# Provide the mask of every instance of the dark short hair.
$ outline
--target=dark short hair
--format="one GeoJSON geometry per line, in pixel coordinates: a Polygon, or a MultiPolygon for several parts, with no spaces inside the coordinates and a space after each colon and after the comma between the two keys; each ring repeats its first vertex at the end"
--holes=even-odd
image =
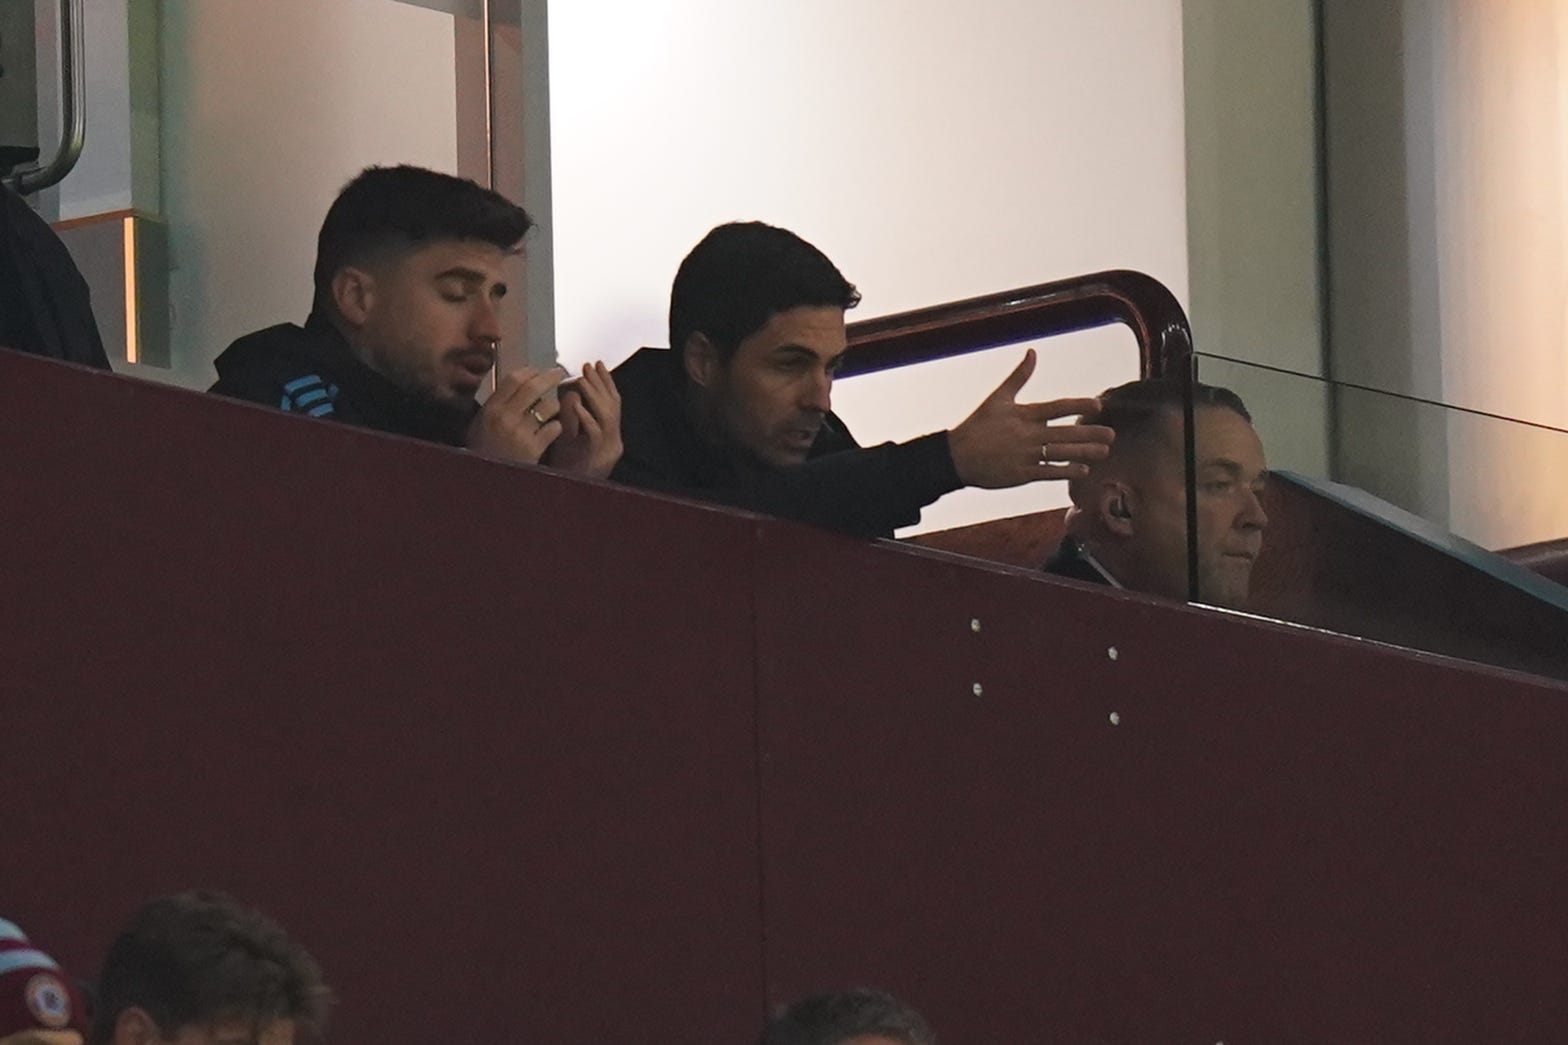
{"type": "Polygon", "coordinates": [[[936,1045],[936,1036],[919,1012],[884,991],[862,988],[812,995],[779,1008],[763,1030],[759,1045],[834,1045],[860,1036],[871,1035],[886,1037],[910,1045],[936,1045]]]}
{"type": "Polygon", "coordinates": [[[525,211],[499,194],[472,181],[415,166],[368,167],[343,188],[328,211],[319,234],[314,276],[316,310],[327,310],[331,299],[331,280],[345,266],[362,264],[383,253],[406,250],[437,240],[473,240],[492,244],[505,251],[515,248],[533,223],[525,211]]]}
{"type": "Polygon", "coordinates": [[[682,261],[672,285],[669,316],[669,337],[673,360],[681,362],[686,342],[692,333],[702,333],[713,343],[725,361],[732,357],[740,342],[764,326],[773,315],[801,306],[829,306],[849,310],[861,301],[858,291],[820,250],[792,232],[760,222],[739,222],[721,225],[711,230],[682,261]]]}
{"type": "MultiPolygon", "coordinates": [[[[1101,392],[1098,397],[1101,403],[1100,413],[1092,418],[1081,418],[1080,422],[1094,423],[1111,428],[1116,436],[1111,452],[1114,459],[1124,449],[1161,433],[1160,422],[1166,416],[1181,416],[1184,409],[1184,394],[1181,380],[1173,377],[1132,381],[1101,392]]],[[[1231,410],[1250,424],[1253,418],[1239,396],[1227,388],[1193,382],[1194,408],[1217,408],[1231,410]]],[[[1090,476],[1069,479],[1069,496],[1075,504],[1081,504],[1089,489],[1088,484],[1095,472],[1091,465],[1090,476]]]]}
{"type": "MultiPolygon", "coordinates": [[[[1174,378],[1139,379],[1100,392],[1101,410],[1093,422],[1110,428],[1116,433],[1118,442],[1139,438],[1148,433],[1158,420],[1167,413],[1181,413],[1184,408],[1182,381],[1174,378]]],[[[1251,424],[1252,417],[1239,396],[1227,388],[1193,382],[1194,408],[1211,407],[1231,410],[1251,424]]]]}
{"type": "Polygon", "coordinates": [[[144,1009],[166,1037],[173,1037],[180,1028],[232,1019],[245,1021],[261,1028],[278,1020],[293,1019],[307,1042],[321,1033],[331,996],[316,962],[273,921],[220,893],[188,892],[155,899],[139,910],[109,949],[99,981],[92,1039],[101,1045],[112,1040],[119,1014],[132,1007],[144,1009]]]}

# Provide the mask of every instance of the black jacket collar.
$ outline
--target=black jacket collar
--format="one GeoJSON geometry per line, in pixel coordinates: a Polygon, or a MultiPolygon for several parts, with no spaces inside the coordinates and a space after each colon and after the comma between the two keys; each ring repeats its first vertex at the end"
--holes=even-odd
{"type": "Polygon", "coordinates": [[[457,446],[465,445],[467,427],[478,407],[451,408],[418,393],[405,390],[358,360],[339,331],[324,316],[313,312],[303,327],[283,323],[238,339],[214,361],[220,377],[218,390],[274,387],[313,373],[339,386],[337,417],[342,421],[410,437],[457,446]]]}

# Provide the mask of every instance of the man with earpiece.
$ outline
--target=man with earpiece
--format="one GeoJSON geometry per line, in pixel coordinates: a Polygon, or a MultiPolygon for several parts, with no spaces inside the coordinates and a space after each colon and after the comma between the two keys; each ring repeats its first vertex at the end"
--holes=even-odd
{"type": "MultiPolygon", "coordinates": [[[[1056,554],[1042,567],[1050,574],[1186,600],[1188,583],[1182,388],[1177,380],[1153,379],[1131,382],[1101,393],[1097,423],[1116,432],[1109,458],[1092,464],[1088,477],[1071,480],[1067,534],[1056,554]]],[[[1244,609],[1249,593],[1251,575],[1268,521],[1259,499],[1268,473],[1262,445],[1242,400],[1228,389],[1199,384],[1194,389],[1199,601],[1216,606],[1244,609]]]]}

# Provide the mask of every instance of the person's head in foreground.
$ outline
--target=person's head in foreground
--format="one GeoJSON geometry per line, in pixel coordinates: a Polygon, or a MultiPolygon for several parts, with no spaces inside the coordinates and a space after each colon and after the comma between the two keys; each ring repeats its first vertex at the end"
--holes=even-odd
{"type": "Polygon", "coordinates": [[[533,223],[522,208],[469,180],[413,166],[369,167],[341,190],[320,228],[314,278],[314,310],[338,328],[356,358],[403,389],[449,407],[469,409],[496,360],[497,344],[502,337],[498,307],[507,290],[504,263],[533,223]]]}
{"type": "Polygon", "coordinates": [[[0,1045],[82,1045],[87,1027],[84,1006],[70,978],[51,957],[34,946],[14,923],[0,919],[0,1045]]]}
{"type": "MultiPolygon", "coordinates": [[[[1176,379],[1134,381],[1103,392],[1097,422],[1114,430],[1116,437],[1109,458],[1093,464],[1088,477],[1071,481],[1068,532],[1121,585],[1132,590],[1182,599],[1188,596],[1187,539],[1182,388],[1176,379]]],[[[1201,602],[1229,608],[1244,607],[1268,519],[1259,500],[1268,473],[1263,447],[1242,400],[1226,388],[1196,384],[1194,419],[1199,594],[1201,602]]]]}
{"type": "Polygon", "coordinates": [[[781,1007],[764,1027],[759,1045],[936,1045],[936,1036],[919,1013],[890,994],[877,990],[860,988],[810,996],[781,1007]]]}
{"type": "Polygon", "coordinates": [[[330,997],[316,962],[273,921],[219,893],[191,892],[158,898],[139,910],[110,948],[100,977],[92,1040],[99,1045],[285,1045],[318,1040],[330,997]]]}
{"type": "Polygon", "coordinates": [[[695,246],[679,267],[671,292],[669,330],[672,357],[684,376],[687,407],[698,430],[709,442],[771,468],[803,464],[831,408],[831,386],[846,349],[845,312],[859,303],[860,295],[821,251],[790,231],[759,222],[718,225],[695,246]]]}

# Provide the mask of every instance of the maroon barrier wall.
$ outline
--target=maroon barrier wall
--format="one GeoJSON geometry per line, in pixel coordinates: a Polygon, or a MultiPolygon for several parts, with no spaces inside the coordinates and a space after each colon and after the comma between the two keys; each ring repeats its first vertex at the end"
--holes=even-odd
{"type": "Polygon", "coordinates": [[[91,970],[114,927],[142,897],[194,884],[220,885],[274,913],[314,949],[343,1000],[333,1040],[364,1043],[472,1040],[585,1042],[622,1039],[632,1026],[669,1041],[745,1041],[762,1008],[755,775],[750,520],[502,466],[452,451],[8,355],[0,361],[0,495],[4,812],[0,907],[77,970],[91,970]]]}
{"type": "Polygon", "coordinates": [[[438,1040],[715,1042],[750,1041],[765,1004],[824,984],[881,983],[926,1009],[947,1041],[1561,1041],[1568,1032],[1568,913],[1559,884],[1568,849],[1568,688],[1209,611],[1188,609],[906,548],[864,545],[800,527],[697,507],[0,353],[1,759],[7,770],[0,910],[85,972],[131,905],[150,893],[196,883],[221,885],[274,912],[317,952],[343,999],[333,1038],[341,1043],[438,1040]]]}
{"type": "Polygon", "coordinates": [[[1561,881],[1568,850],[1568,690],[1217,612],[1159,606],[1128,596],[917,555],[872,555],[779,527],[764,546],[757,599],[764,749],[763,798],[770,989],[781,998],[818,983],[889,982],[919,998],[950,1041],[1281,1042],[1568,1041],[1568,912],[1561,881]],[[809,574],[783,565],[810,555],[809,574]]]}

